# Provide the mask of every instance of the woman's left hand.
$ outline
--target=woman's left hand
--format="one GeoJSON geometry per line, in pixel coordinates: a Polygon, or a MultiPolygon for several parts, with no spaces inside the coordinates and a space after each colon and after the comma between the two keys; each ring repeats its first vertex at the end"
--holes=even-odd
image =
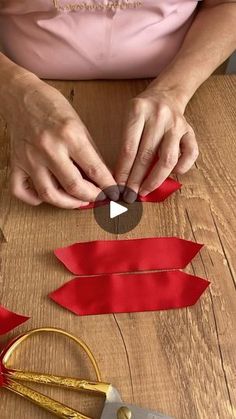
{"type": "Polygon", "coordinates": [[[118,185],[123,185],[128,187],[123,196],[125,201],[130,203],[135,201],[138,192],[141,196],[145,196],[161,185],[171,172],[182,174],[186,172],[191,168],[198,156],[198,147],[194,132],[192,128],[185,119],[184,114],[185,107],[182,104],[171,91],[159,90],[153,87],[148,87],[146,90],[135,98],[131,100],[128,113],[128,119],[125,126],[124,141],[117,165],[115,177],[118,185]],[[150,167],[158,157],[158,160],[149,173],[150,167]]]}

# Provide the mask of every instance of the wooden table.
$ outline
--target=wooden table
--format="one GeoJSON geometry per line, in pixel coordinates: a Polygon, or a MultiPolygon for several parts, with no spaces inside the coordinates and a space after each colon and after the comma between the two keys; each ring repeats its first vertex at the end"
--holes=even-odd
{"type": "MultiPolygon", "coordinates": [[[[121,238],[112,236],[100,229],[95,222],[92,211],[69,211],[56,209],[46,205],[38,208],[32,208],[10,197],[7,188],[7,179],[9,172],[9,149],[6,128],[2,122],[0,134],[0,185],[2,193],[0,207],[0,300],[2,305],[22,314],[31,316],[31,320],[13,333],[36,327],[49,325],[64,328],[83,338],[95,353],[101,368],[103,379],[113,383],[119,390],[126,401],[162,411],[179,419],[227,419],[236,417],[236,256],[236,211],[236,76],[214,76],[203,85],[188,106],[187,117],[194,127],[198,138],[201,154],[194,168],[186,175],[180,178],[184,188],[160,205],[146,204],[142,221],[136,229],[122,237],[177,236],[204,243],[205,247],[194,260],[189,271],[209,279],[212,285],[194,307],[187,309],[145,313],[78,317],[56,305],[46,295],[73,277],[54,257],[52,249],[75,242],[98,239],[121,238]]],[[[108,163],[114,164],[121,137],[121,129],[125,102],[146,87],[148,80],[135,81],[93,82],[53,82],[79,110],[108,163]]],[[[29,351],[17,357],[16,365],[75,375],[89,375],[90,370],[81,353],[64,341],[51,337],[43,340],[42,346],[37,339],[24,349],[29,351]]],[[[11,393],[1,390],[0,419],[50,418],[52,416],[11,393]]],[[[45,388],[41,390],[98,418],[102,402],[70,392],[45,388]]],[[[1,337],[1,343],[6,342],[10,335],[1,337]]]]}

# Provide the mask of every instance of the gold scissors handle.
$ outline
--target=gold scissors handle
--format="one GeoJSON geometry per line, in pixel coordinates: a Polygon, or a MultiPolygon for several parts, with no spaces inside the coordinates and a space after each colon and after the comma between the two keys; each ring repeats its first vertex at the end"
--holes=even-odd
{"type": "Polygon", "coordinates": [[[33,372],[29,371],[25,371],[14,369],[8,370],[7,376],[10,378],[21,381],[39,383],[37,384],[42,384],[61,387],[77,391],[92,392],[97,395],[101,395],[102,396],[106,395],[110,388],[110,384],[104,383],[102,382],[90,381],[83,379],[79,379],[71,377],[60,376],[43,373],[33,372]]]}
{"type": "Polygon", "coordinates": [[[12,392],[19,395],[24,398],[30,401],[46,410],[60,418],[67,419],[91,419],[90,417],[86,416],[79,412],[47,396],[13,380],[7,378],[7,383],[6,388],[12,392]]]}
{"type": "Polygon", "coordinates": [[[56,328],[48,327],[44,327],[46,328],[41,328],[33,329],[19,336],[7,347],[2,356],[2,362],[7,368],[7,364],[12,355],[25,340],[27,340],[36,334],[47,333],[53,333],[60,334],[68,338],[73,341],[83,349],[89,358],[94,368],[98,381],[101,381],[101,374],[97,363],[95,358],[90,349],[82,340],[74,336],[68,332],[64,330],[56,328]]]}
{"type": "Polygon", "coordinates": [[[6,371],[6,383],[5,387],[38,405],[60,417],[70,419],[74,418],[81,419],[90,419],[90,418],[73,409],[58,402],[38,392],[33,390],[26,386],[17,382],[16,380],[60,386],[79,391],[85,391],[104,396],[106,397],[112,385],[101,382],[101,375],[96,361],[89,347],[81,340],[67,332],[60,329],[47,327],[47,328],[34,329],[26,333],[21,335],[8,345],[1,355],[2,363],[6,371]],[[98,381],[91,381],[74,378],[34,372],[29,372],[10,368],[9,361],[13,354],[24,341],[36,334],[49,332],[60,334],[72,340],[82,348],[89,358],[94,368],[96,375],[98,381]]]}
{"type": "Polygon", "coordinates": [[[9,371],[9,375],[11,378],[29,382],[33,382],[58,386],[60,386],[80,391],[92,391],[100,395],[107,395],[111,384],[101,382],[101,375],[96,360],[88,346],[80,339],[63,330],[55,328],[49,328],[34,329],[26,333],[21,335],[13,341],[13,343],[8,346],[2,355],[2,363],[9,371]],[[13,354],[23,342],[38,333],[55,333],[63,335],[72,340],[84,350],[93,365],[96,375],[97,381],[82,380],[77,378],[66,377],[29,371],[29,372],[11,368],[8,363],[13,354]]]}

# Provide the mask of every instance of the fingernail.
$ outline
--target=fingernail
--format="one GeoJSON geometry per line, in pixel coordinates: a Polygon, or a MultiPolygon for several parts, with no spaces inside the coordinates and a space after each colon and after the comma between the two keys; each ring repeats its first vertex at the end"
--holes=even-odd
{"type": "Polygon", "coordinates": [[[118,185],[120,193],[122,194],[123,193],[125,189],[125,185],[118,185]]]}
{"type": "Polygon", "coordinates": [[[120,196],[120,192],[118,187],[117,185],[113,185],[105,189],[106,196],[111,200],[114,201],[118,201],[120,196]]]}
{"type": "Polygon", "coordinates": [[[124,194],[123,193],[123,198],[125,202],[130,204],[136,201],[137,197],[137,193],[132,190],[128,188],[126,188],[124,194]]]}
{"type": "Polygon", "coordinates": [[[102,201],[106,199],[107,198],[104,192],[102,191],[99,195],[97,200],[102,201]]]}
{"type": "Polygon", "coordinates": [[[142,188],[139,192],[139,195],[144,197],[148,195],[150,192],[144,189],[143,191],[142,188]]]}

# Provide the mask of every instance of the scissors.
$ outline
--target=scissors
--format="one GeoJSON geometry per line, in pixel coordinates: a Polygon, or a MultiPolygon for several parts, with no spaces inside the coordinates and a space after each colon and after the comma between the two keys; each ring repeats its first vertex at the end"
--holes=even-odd
{"type": "Polygon", "coordinates": [[[35,329],[20,335],[10,342],[2,351],[0,355],[0,385],[9,390],[25,398],[60,418],[69,419],[92,419],[92,418],[37,391],[25,385],[25,383],[37,383],[61,387],[100,396],[105,398],[105,402],[101,417],[101,419],[174,419],[160,413],[128,404],[123,403],[119,392],[110,384],[102,382],[99,368],[96,359],[87,345],[80,339],[61,329],[47,327],[35,329]],[[96,375],[97,381],[91,381],[83,379],[55,375],[30,371],[25,371],[18,369],[14,369],[10,366],[9,361],[12,356],[22,343],[30,338],[34,335],[44,333],[52,333],[62,335],[76,343],[85,352],[93,366],[96,375]]]}

